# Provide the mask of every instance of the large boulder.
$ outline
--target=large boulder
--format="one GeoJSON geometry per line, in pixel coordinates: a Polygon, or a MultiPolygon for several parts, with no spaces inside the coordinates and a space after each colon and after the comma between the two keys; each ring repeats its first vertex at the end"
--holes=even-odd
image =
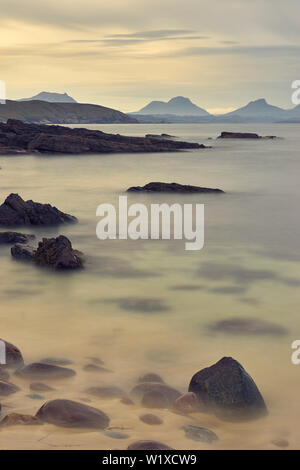
{"type": "Polygon", "coordinates": [[[43,204],[35,202],[31,200],[25,201],[17,194],[11,193],[0,207],[0,225],[5,226],[48,226],[57,225],[65,223],[73,223],[77,221],[75,217],[62,212],[49,204],[43,204]]]}
{"type": "Polygon", "coordinates": [[[33,261],[37,264],[43,266],[48,266],[52,267],[57,270],[72,269],[82,268],[83,266],[82,254],[76,250],[73,249],[70,241],[67,237],[60,235],[59,237],[50,239],[44,238],[40,243],[39,241],[38,247],[33,256],[33,261]]]}
{"type": "Polygon", "coordinates": [[[224,191],[217,189],[202,187],[198,186],[184,185],[176,183],[152,182],[151,182],[141,187],[142,186],[138,186],[130,187],[126,192],[147,192],[182,193],[190,194],[191,193],[224,193],[224,191]]]}
{"type": "Polygon", "coordinates": [[[77,373],[75,371],[69,368],[52,365],[41,363],[33,363],[19,369],[14,373],[21,378],[30,379],[62,379],[72,377],[77,373]]]}
{"type": "Polygon", "coordinates": [[[103,429],[107,428],[109,424],[109,417],[102,411],[84,404],[73,401],[64,399],[55,399],[57,400],[50,401],[44,404],[39,410],[36,415],[37,418],[44,422],[50,423],[59,426],[65,427],[80,428],[103,429]]]}
{"type": "Polygon", "coordinates": [[[230,420],[258,418],[267,414],[267,409],[263,398],[255,383],[239,362],[230,357],[224,357],[215,364],[196,373],[192,378],[189,387],[189,392],[195,393],[198,397],[204,411],[212,412],[221,418],[230,420]]]}
{"type": "Polygon", "coordinates": [[[2,339],[0,341],[2,341],[5,343],[6,353],[6,364],[3,364],[2,367],[17,368],[23,366],[24,362],[21,352],[17,347],[10,343],[2,339]]]}

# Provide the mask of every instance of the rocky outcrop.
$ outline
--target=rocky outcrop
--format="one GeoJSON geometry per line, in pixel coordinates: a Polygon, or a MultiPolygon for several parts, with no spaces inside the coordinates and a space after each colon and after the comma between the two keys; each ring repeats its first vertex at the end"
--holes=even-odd
{"type": "Polygon", "coordinates": [[[33,363],[19,369],[14,373],[21,378],[30,379],[62,379],[72,377],[77,373],[73,370],[65,367],[63,367],[41,363],[33,363]]]}
{"type": "Polygon", "coordinates": [[[107,428],[109,424],[109,419],[107,415],[100,410],[78,402],[64,399],[55,399],[57,400],[50,401],[44,404],[39,410],[36,415],[37,418],[44,422],[50,423],[58,426],[76,428],[103,429],[107,428]]]}
{"type": "Polygon", "coordinates": [[[218,135],[218,139],[275,139],[278,137],[274,136],[266,136],[264,137],[259,135],[255,133],[251,133],[245,132],[246,133],[236,132],[229,132],[223,131],[219,137],[218,135]]]}
{"type": "Polygon", "coordinates": [[[53,154],[83,154],[87,153],[92,154],[104,153],[153,152],[165,152],[176,151],[186,149],[197,149],[206,147],[197,143],[182,142],[165,139],[123,136],[118,134],[108,134],[100,131],[81,128],[72,129],[67,127],[59,126],[52,126],[36,124],[26,124],[19,120],[9,119],[6,124],[0,122],[0,153],[23,153],[32,153],[32,152],[53,154]]]}
{"type": "Polygon", "coordinates": [[[0,244],[14,244],[18,243],[23,244],[28,243],[33,240],[35,239],[35,235],[31,234],[26,234],[15,232],[1,232],[0,235],[0,244]]]}
{"type": "Polygon", "coordinates": [[[70,241],[67,237],[60,235],[59,237],[50,239],[44,238],[40,243],[39,241],[38,247],[34,254],[33,261],[37,264],[41,266],[47,266],[52,267],[56,270],[75,269],[82,268],[83,266],[82,254],[78,251],[73,249],[70,241]]]}
{"type": "Polygon", "coordinates": [[[1,366],[4,367],[15,368],[22,367],[24,364],[23,358],[21,352],[17,347],[10,343],[5,341],[6,340],[1,339],[1,341],[4,341],[6,348],[6,364],[1,366]]]}
{"type": "Polygon", "coordinates": [[[73,223],[77,221],[76,217],[67,214],[48,204],[43,204],[35,202],[31,200],[25,201],[17,194],[11,193],[0,207],[0,225],[5,226],[49,226],[58,225],[66,223],[73,223]]]}
{"type": "Polygon", "coordinates": [[[225,193],[222,190],[196,186],[177,184],[179,183],[151,182],[142,187],[140,186],[131,187],[126,191],[131,192],[155,192],[178,193],[188,193],[186,194],[193,193],[225,193]]]}
{"type": "Polygon", "coordinates": [[[70,240],[61,234],[59,237],[49,239],[45,238],[39,243],[37,248],[28,245],[16,244],[11,249],[11,255],[15,258],[21,260],[29,260],[37,265],[45,267],[49,267],[55,270],[71,270],[81,268],[83,267],[83,253],[73,249],[70,240]]]}
{"type": "Polygon", "coordinates": [[[241,365],[237,361],[230,357],[224,357],[217,363],[196,373],[192,378],[189,387],[189,392],[195,393],[199,399],[203,410],[207,412],[212,412],[222,419],[235,420],[251,419],[260,417],[266,415],[267,409],[263,398],[254,381],[241,365]]]}

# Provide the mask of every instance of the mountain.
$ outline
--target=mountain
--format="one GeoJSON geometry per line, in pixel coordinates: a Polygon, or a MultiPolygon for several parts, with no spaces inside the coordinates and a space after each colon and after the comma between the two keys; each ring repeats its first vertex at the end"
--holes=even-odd
{"type": "Polygon", "coordinates": [[[41,92],[36,95],[30,98],[24,98],[17,101],[31,101],[36,100],[49,102],[68,103],[76,103],[78,102],[66,93],[43,92],[42,92],[41,92]]]}
{"type": "Polygon", "coordinates": [[[243,118],[267,119],[281,119],[285,117],[287,111],[281,108],[268,104],[265,99],[257,99],[259,100],[249,102],[247,105],[229,113],[222,115],[222,117],[230,117],[239,116],[243,118]]]}
{"type": "Polygon", "coordinates": [[[7,100],[5,104],[0,104],[0,121],[5,122],[9,119],[17,119],[27,123],[62,124],[74,124],[78,123],[82,124],[95,123],[135,123],[138,121],[133,117],[116,110],[98,105],[74,103],[54,103],[43,101],[15,101],[7,100]]]}
{"type": "Polygon", "coordinates": [[[150,115],[170,115],[193,116],[207,116],[210,114],[205,110],[192,103],[190,99],[179,96],[174,98],[173,98],[167,102],[159,101],[153,101],[151,102],[135,114],[150,115]]]}

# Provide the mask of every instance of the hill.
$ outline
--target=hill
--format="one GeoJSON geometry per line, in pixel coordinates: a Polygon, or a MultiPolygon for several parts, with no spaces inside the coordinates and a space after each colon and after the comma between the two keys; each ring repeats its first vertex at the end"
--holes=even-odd
{"type": "Polygon", "coordinates": [[[18,101],[31,101],[36,100],[40,101],[55,102],[72,103],[76,103],[77,101],[66,93],[43,92],[41,92],[36,95],[32,97],[19,99],[18,101]]]}
{"type": "Polygon", "coordinates": [[[163,115],[200,116],[207,116],[210,114],[204,109],[199,107],[193,103],[191,101],[189,98],[185,98],[181,96],[173,98],[167,102],[159,101],[153,101],[151,102],[139,111],[136,113],[139,114],[163,115]]]}

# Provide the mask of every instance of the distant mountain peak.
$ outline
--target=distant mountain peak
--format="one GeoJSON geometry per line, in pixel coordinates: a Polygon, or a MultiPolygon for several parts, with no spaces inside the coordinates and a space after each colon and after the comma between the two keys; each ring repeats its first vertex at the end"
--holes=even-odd
{"type": "Polygon", "coordinates": [[[171,98],[168,102],[160,101],[152,101],[138,112],[139,114],[166,115],[196,116],[205,116],[210,115],[205,109],[201,108],[196,105],[188,98],[181,96],[171,98]]]}
{"type": "Polygon", "coordinates": [[[37,100],[51,102],[72,103],[77,103],[77,101],[66,93],[67,92],[61,93],[43,91],[33,96],[33,97],[21,99],[17,101],[32,101],[37,100]]]}

